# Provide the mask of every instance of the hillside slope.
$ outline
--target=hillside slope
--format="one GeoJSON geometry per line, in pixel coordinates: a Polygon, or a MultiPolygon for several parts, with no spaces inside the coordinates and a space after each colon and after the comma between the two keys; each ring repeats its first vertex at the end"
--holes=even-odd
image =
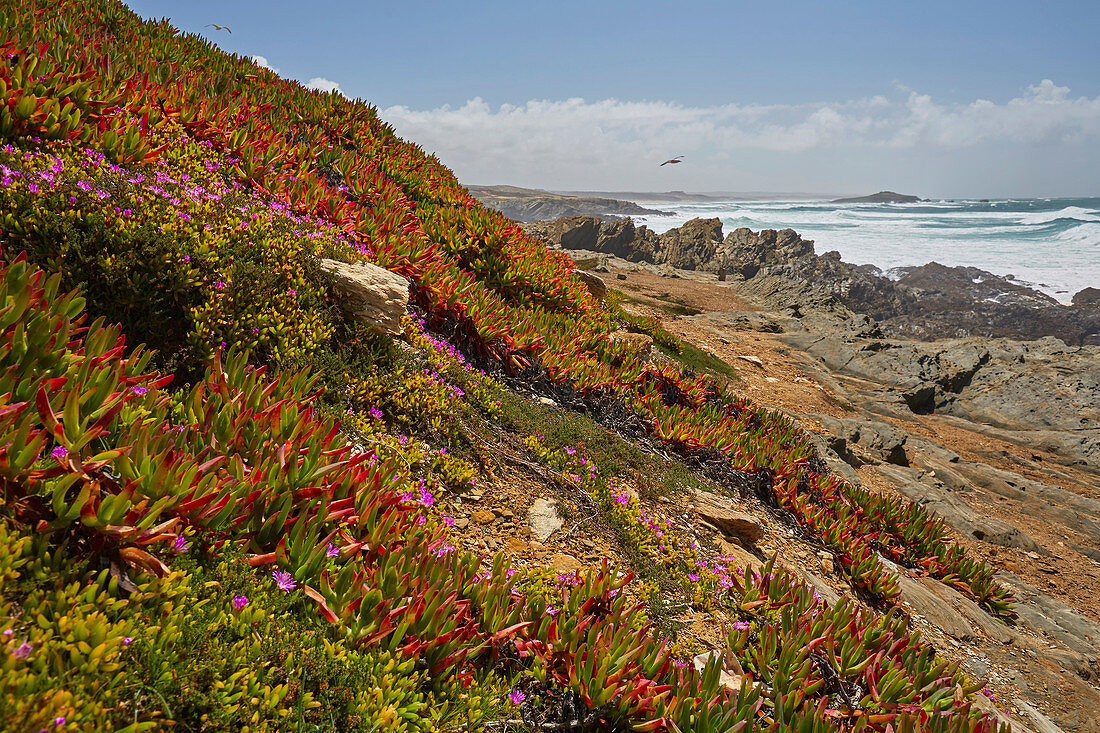
{"type": "Polygon", "coordinates": [[[117,2],[72,0],[43,7],[3,4],[0,74],[0,250],[4,259],[0,319],[0,623],[5,651],[0,703],[4,728],[275,730],[993,731],[1000,725],[977,693],[983,685],[938,656],[899,612],[895,564],[942,581],[989,614],[1012,618],[1011,596],[919,506],[862,489],[831,475],[807,436],[786,417],[745,400],[714,376],[646,361],[642,341],[621,331],[648,332],[686,360],[693,352],[659,325],[594,296],[566,255],[549,251],[470,197],[436,158],[401,140],[364,103],[312,92],[161,22],[143,22],[117,2]],[[516,466],[568,489],[577,507],[614,529],[621,565],[587,572],[559,558],[557,571],[466,551],[454,506],[509,489],[516,466]],[[766,503],[799,537],[828,549],[859,601],[831,602],[779,565],[739,563],[735,550],[682,537],[670,514],[656,509],[702,481],[724,511],[741,500],[766,503]],[[410,280],[410,309],[399,341],[346,318],[321,258],[379,265],[410,280]],[[670,637],[664,621],[675,602],[713,615],[707,635],[717,653],[691,664],[697,645],[670,637]],[[519,392],[569,408],[561,431],[519,392]],[[638,475],[662,478],[667,500],[629,490],[638,475]]]}

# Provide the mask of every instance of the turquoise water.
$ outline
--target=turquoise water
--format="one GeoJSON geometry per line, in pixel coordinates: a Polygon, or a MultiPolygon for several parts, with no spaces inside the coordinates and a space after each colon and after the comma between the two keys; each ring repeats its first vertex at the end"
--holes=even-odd
{"type": "Polygon", "coordinates": [[[930,201],[912,204],[837,204],[819,201],[740,201],[697,203],[645,203],[646,207],[677,211],[676,215],[635,219],[660,233],[696,217],[720,217],[726,233],[740,226],[755,230],[792,228],[805,238],[814,240],[817,254],[837,249],[844,261],[860,264],[872,264],[884,270],[936,261],[947,266],[974,266],[1002,276],[1012,274],[1018,280],[1067,303],[1075,292],[1087,286],[1100,287],[1100,198],[1034,199],[930,201]]]}

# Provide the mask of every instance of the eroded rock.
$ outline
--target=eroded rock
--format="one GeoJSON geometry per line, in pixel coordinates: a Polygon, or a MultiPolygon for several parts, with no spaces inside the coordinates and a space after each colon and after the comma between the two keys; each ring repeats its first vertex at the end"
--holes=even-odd
{"type": "Polygon", "coordinates": [[[409,281],[394,273],[369,263],[347,263],[329,259],[321,259],[321,270],[332,277],[335,290],[342,296],[338,303],[345,316],[367,327],[375,334],[402,335],[401,318],[405,313],[409,297],[409,281]]]}

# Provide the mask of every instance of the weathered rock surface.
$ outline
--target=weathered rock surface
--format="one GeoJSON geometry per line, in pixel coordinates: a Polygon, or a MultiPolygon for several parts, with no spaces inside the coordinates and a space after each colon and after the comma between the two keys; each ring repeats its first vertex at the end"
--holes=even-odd
{"type": "Polygon", "coordinates": [[[528,515],[528,521],[531,532],[539,541],[544,542],[555,532],[561,529],[563,525],[563,519],[558,513],[554,503],[544,498],[538,498],[533,502],[528,515]]]}
{"type": "Polygon", "coordinates": [[[607,294],[607,287],[603,280],[598,276],[583,270],[573,270],[575,276],[584,283],[590,294],[599,300],[605,299],[607,294]]]}
{"type": "Polygon", "coordinates": [[[855,467],[872,461],[889,463],[905,466],[909,465],[905,449],[908,436],[903,430],[889,423],[861,418],[835,418],[825,415],[812,416],[823,424],[833,437],[830,447],[844,460],[855,467]]]}
{"type": "Polygon", "coordinates": [[[695,495],[696,510],[701,518],[727,536],[735,538],[750,545],[760,539],[764,533],[764,528],[758,519],[749,514],[733,509],[733,500],[707,491],[697,491],[695,495]]]}
{"type": "Polygon", "coordinates": [[[647,362],[652,354],[653,338],[647,334],[619,330],[611,333],[608,337],[608,341],[625,344],[637,350],[639,356],[643,361],[647,362]]]}
{"type": "Polygon", "coordinates": [[[401,276],[369,263],[347,263],[329,259],[321,259],[321,270],[331,276],[335,290],[342,296],[339,305],[345,316],[368,327],[373,333],[399,336],[402,332],[400,320],[405,313],[409,297],[409,282],[401,276]]]}

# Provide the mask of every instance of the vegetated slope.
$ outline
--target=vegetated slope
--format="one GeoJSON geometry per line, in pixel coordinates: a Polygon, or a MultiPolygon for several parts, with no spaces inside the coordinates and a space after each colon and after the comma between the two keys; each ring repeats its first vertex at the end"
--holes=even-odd
{"type": "Polygon", "coordinates": [[[546,251],[506,218],[480,207],[435,158],[399,138],[363,103],[305,90],[168,24],[143,22],[118,3],[78,0],[34,8],[4,2],[0,24],[0,242],[4,263],[0,320],[0,602],[4,651],[0,703],[5,728],[154,729],[169,722],[210,729],[471,730],[513,719],[549,730],[978,730],[992,727],[968,701],[977,687],[908,632],[903,617],[889,612],[898,590],[878,556],[928,571],[1002,616],[1012,612],[988,569],[942,541],[946,531],[916,507],[870,494],[829,477],[804,436],[780,415],[762,411],[707,378],[644,364],[634,347],[607,337],[624,315],[591,298],[564,255],[546,251]],[[644,608],[630,601],[629,578],[610,570],[556,582],[455,550],[449,521],[433,508],[440,493],[467,490],[486,472],[464,435],[496,415],[504,381],[564,395],[610,425],[644,434],[739,486],[751,486],[836,552],[853,582],[884,614],[825,604],[783,571],[743,572],[682,545],[583,457],[531,439],[533,458],[566,474],[639,553],[677,571],[700,606],[722,606],[740,619],[726,641],[747,674],[739,691],[721,685],[719,658],[697,672],[650,632],[644,608]],[[405,320],[415,358],[340,318],[316,262],[320,255],[381,265],[411,279],[418,317],[405,320]]]}

